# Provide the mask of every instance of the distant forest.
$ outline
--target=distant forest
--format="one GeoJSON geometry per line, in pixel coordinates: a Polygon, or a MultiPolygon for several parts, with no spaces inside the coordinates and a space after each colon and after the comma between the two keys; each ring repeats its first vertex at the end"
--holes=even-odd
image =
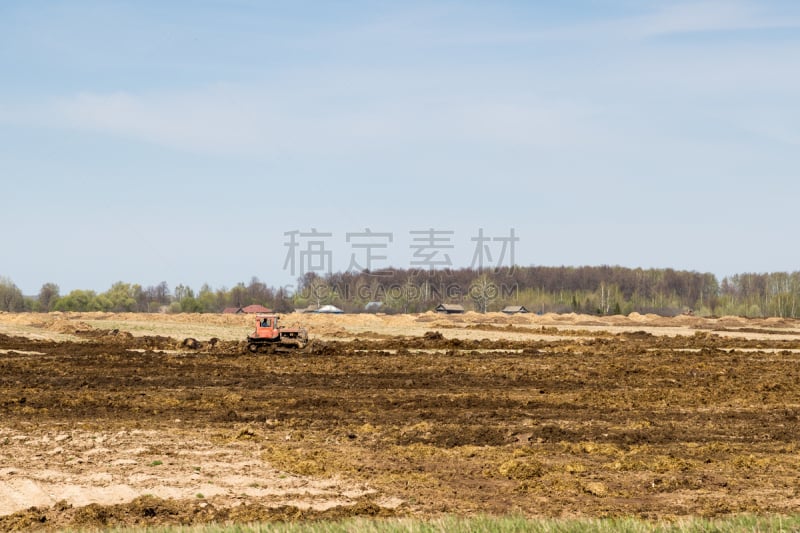
{"type": "Polygon", "coordinates": [[[146,287],[133,283],[118,282],[102,293],[86,290],[74,290],[63,296],[55,283],[45,283],[37,296],[24,296],[12,280],[0,276],[0,311],[19,312],[79,311],[220,313],[225,309],[260,304],[279,312],[288,312],[298,308],[331,304],[349,312],[364,312],[371,301],[370,310],[388,313],[417,313],[431,310],[441,303],[459,303],[467,309],[482,312],[497,311],[508,305],[523,305],[532,313],[583,313],[605,315],[638,313],[655,313],[667,316],[690,312],[702,316],[735,315],[753,317],[797,317],[800,312],[800,273],[743,273],[718,280],[713,274],[669,269],[636,269],[617,266],[548,267],[532,266],[479,271],[469,269],[449,270],[396,270],[384,272],[346,272],[320,276],[311,272],[300,278],[295,291],[271,286],[254,277],[247,283],[241,282],[230,288],[213,288],[206,284],[196,290],[181,284],[171,289],[166,282],[146,287]]]}

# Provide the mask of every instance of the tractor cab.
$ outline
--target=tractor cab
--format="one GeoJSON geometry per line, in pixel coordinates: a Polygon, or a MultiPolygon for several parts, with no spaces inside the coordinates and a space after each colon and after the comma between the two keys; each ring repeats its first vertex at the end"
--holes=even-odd
{"type": "Polygon", "coordinates": [[[276,339],[280,337],[280,332],[278,326],[278,316],[273,314],[260,314],[256,316],[256,328],[252,337],[263,339],[276,339]]]}
{"type": "Polygon", "coordinates": [[[299,327],[286,328],[278,326],[279,317],[275,314],[257,314],[256,318],[255,331],[247,337],[248,349],[251,353],[274,353],[281,350],[303,350],[308,344],[308,334],[305,328],[299,327]]]}

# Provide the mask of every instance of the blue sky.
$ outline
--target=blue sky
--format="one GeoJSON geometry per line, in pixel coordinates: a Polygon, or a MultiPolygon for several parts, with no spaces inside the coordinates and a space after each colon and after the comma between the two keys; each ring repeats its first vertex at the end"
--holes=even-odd
{"type": "Polygon", "coordinates": [[[517,233],[516,263],[526,265],[618,265],[711,271],[720,276],[747,271],[792,271],[800,268],[795,205],[800,193],[800,3],[789,1],[646,1],[278,2],[249,0],[177,2],[83,0],[31,2],[0,2],[0,275],[10,277],[27,295],[54,281],[66,292],[79,287],[103,291],[115,281],[225,286],[257,276],[271,285],[293,284],[295,277],[285,267],[287,231],[333,233],[324,243],[332,253],[334,270],[346,268],[355,250],[344,235],[366,229],[394,234],[379,266],[409,267],[412,254],[410,230],[452,230],[452,265],[469,266],[479,228],[492,238],[517,233]]]}

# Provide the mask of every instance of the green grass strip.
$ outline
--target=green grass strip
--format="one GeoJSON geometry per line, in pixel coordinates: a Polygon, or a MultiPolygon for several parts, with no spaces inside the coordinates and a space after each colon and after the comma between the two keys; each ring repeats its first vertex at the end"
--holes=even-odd
{"type": "Polygon", "coordinates": [[[768,516],[740,515],[716,519],[691,518],[668,522],[652,522],[633,518],[615,519],[538,519],[513,516],[505,517],[480,516],[467,518],[450,516],[428,520],[410,519],[371,519],[357,518],[338,521],[319,521],[288,523],[266,523],[226,525],[214,524],[191,526],[166,526],[131,528],[117,528],[108,530],[115,533],[320,533],[470,533],[474,532],[497,533],[584,533],[588,532],[613,533],[681,533],[766,532],[800,532],[800,516],[768,516]]]}

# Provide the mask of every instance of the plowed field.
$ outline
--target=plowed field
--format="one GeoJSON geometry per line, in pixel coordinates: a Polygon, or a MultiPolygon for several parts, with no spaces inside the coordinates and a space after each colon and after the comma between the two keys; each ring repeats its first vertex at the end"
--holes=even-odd
{"type": "Polygon", "coordinates": [[[800,324],[790,321],[668,321],[638,324],[511,317],[454,318],[398,317],[336,326],[337,317],[309,318],[312,346],[303,354],[251,355],[235,339],[237,327],[244,338],[248,322],[207,323],[198,349],[185,348],[182,337],[154,334],[166,327],[154,323],[153,331],[124,325],[146,323],[149,317],[73,316],[22,323],[3,314],[0,338],[0,530],[113,525],[299,519],[360,515],[523,514],[531,516],[634,516],[657,519],[739,513],[791,513],[800,510],[800,324]],[[221,340],[208,343],[215,330],[221,340]]]}

